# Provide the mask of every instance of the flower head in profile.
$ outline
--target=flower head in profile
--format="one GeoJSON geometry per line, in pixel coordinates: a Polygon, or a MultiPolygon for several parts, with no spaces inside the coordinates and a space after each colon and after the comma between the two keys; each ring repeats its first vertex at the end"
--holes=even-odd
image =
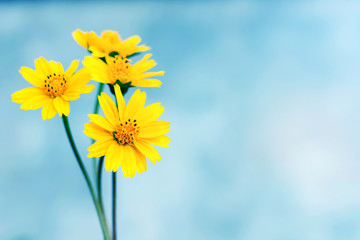
{"type": "Polygon", "coordinates": [[[83,62],[84,66],[88,69],[92,76],[92,79],[96,81],[108,84],[114,84],[118,81],[123,85],[128,84],[126,85],[141,87],[158,87],[161,85],[161,81],[157,79],[150,79],[151,77],[158,76],[162,76],[164,73],[164,71],[152,72],[146,72],[150,69],[157,65],[153,59],[149,60],[152,54],[146,54],[143,59],[139,61],[134,64],[131,64],[130,60],[126,58],[119,56],[111,57],[109,56],[105,57],[106,63],[98,58],[86,56],[83,62]]]}
{"type": "Polygon", "coordinates": [[[103,93],[99,97],[99,101],[105,115],[105,117],[95,114],[90,114],[89,117],[92,122],[85,124],[85,128],[84,133],[97,141],[88,148],[89,152],[88,157],[100,157],[105,155],[105,166],[106,170],[116,172],[120,166],[125,177],[133,177],[136,171],[140,173],[147,170],[146,157],[155,164],[162,157],[152,145],[167,147],[171,139],[164,134],[170,131],[170,121],[157,120],[162,114],[165,108],[158,103],[155,103],[145,107],[146,93],[136,90],[129,101],[127,106],[120,89],[119,85],[115,85],[115,93],[117,101],[117,107],[114,102],[107,94],[103,93]]]}
{"type": "Polygon", "coordinates": [[[68,116],[70,112],[70,105],[69,101],[73,101],[78,99],[82,93],[90,93],[93,89],[95,85],[86,85],[91,79],[90,75],[84,68],[74,73],[78,67],[79,61],[75,59],[70,66],[65,72],[61,63],[52,61],[49,62],[41,57],[35,60],[35,64],[36,70],[26,67],[21,67],[20,72],[26,81],[34,85],[34,86],[16,92],[12,94],[12,100],[17,103],[21,103],[21,109],[28,110],[34,110],[42,108],[42,116],[43,120],[49,119],[53,118],[56,114],[68,116]]]}
{"type": "Polygon", "coordinates": [[[133,36],[123,41],[117,32],[108,30],[103,32],[99,38],[93,31],[89,32],[84,32],[79,29],[73,32],[73,38],[82,46],[92,52],[93,56],[100,58],[103,57],[108,56],[110,53],[115,52],[121,56],[126,57],[134,54],[140,52],[149,50],[150,48],[144,45],[137,46],[142,39],[138,36],[133,36]]]}

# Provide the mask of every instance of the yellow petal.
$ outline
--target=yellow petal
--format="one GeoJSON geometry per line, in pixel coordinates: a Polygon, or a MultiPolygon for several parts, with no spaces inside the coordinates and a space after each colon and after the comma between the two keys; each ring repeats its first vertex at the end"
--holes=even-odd
{"type": "MultiPolygon", "coordinates": [[[[141,126],[140,128],[139,137],[142,138],[153,138],[158,137],[170,131],[169,125],[170,123],[168,124],[157,124],[159,125],[154,124],[145,126],[146,127],[141,126]]],[[[161,121],[157,121],[155,122],[159,122],[161,121]]]]}
{"type": "Polygon", "coordinates": [[[75,30],[72,34],[72,35],[76,42],[77,42],[82,46],[85,48],[87,48],[87,41],[85,35],[86,34],[79,29],[75,30]]]}
{"type": "Polygon", "coordinates": [[[92,92],[92,90],[96,87],[93,85],[86,85],[85,87],[84,85],[83,93],[88,93],[92,92]]]}
{"type": "Polygon", "coordinates": [[[88,83],[91,79],[91,75],[90,74],[87,70],[88,69],[82,68],[70,77],[69,78],[69,87],[70,89],[78,87],[81,87],[88,83]]]}
{"type": "Polygon", "coordinates": [[[91,138],[97,140],[104,140],[106,139],[113,138],[110,132],[107,131],[96,124],[91,122],[85,124],[85,128],[84,133],[91,138]]]}
{"type": "Polygon", "coordinates": [[[113,141],[108,150],[106,153],[105,160],[105,167],[107,171],[111,171],[116,172],[124,159],[124,147],[119,145],[117,142],[113,141]]]}
{"type": "Polygon", "coordinates": [[[71,76],[72,76],[78,67],[79,63],[79,60],[74,60],[66,71],[65,74],[65,75],[70,77],[71,76]]]}
{"type": "Polygon", "coordinates": [[[140,87],[160,87],[162,83],[160,80],[154,79],[141,79],[137,80],[131,81],[131,85],[133,86],[140,87]]]}
{"type": "Polygon", "coordinates": [[[56,62],[52,60],[51,59],[48,63],[48,64],[50,68],[50,72],[52,73],[56,73],[56,74],[60,73],[56,62]]]}
{"type": "Polygon", "coordinates": [[[118,33],[114,31],[106,30],[107,31],[103,31],[101,35],[101,38],[104,39],[108,40],[111,44],[115,44],[120,42],[121,40],[121,39],[118,33]]]}
{"type": "Polygon", "coordinates": [[[138,74],[138,78],[143,79],[155,76],[163,76],[165,72],[163,71],[160,71],[156,72],[146,72],[139,75],[138,74]]]}
{"type": "Polygon", "coordinates": [[[128,176],[132,178],[135,174],[136,170],[136,156],[135,149],[131,146],[127,145],[123,145],[125,146],[122,146],[124,150],[124,154],[125,158],[123,160],[121,164],[121,168],[122,168],[124,176],[126,177],[128,176]]]}
{"type": "Polygon", "coordinates": [[[107,75],[102,72],[97,71],[99,70],[93,69],[91,73],[91,76],[92,80],[102,83],[109,84],[114,84],[114,82],[107,76],[109,75],[107,75]]]}
{"type": "Polygon", "coordinates": [[[21,67],[20,72],[24,78],[26,80],[30,83],[38,87],[43,87],[44,83],[44,79],[42,74],[40,74],[32,69],[31,69],[27,67],[21,67]]]}
{"type": "Polygon", "coordinates": [[[89,47],[89,51],[92,52],[93,57],[100,58],[106,57],[110,52],[111,51],[107,45],[105,41],[101,40],[98,40],[101,42],[89,47]]]}
{"type": "Polygon", "coordinates": [[[72,33],[74,40],[80,44],[83,47],[87,49],[88,49],[90,45],[96,44],[99,39],[98,37],[93,31],[89,32],[84,32],[79,29],[78,29],[72,33]]]}
{"type": "Polygon", "coordinates": [[[81,92],[75,91],[71,91],[67,90],[62,96],[65,100],[69,101],[73,101],[77,100],[80,96],[81,92]]]}
{"type": "Polygon", "coordinates": [[[89,114],[90,120],[99,126],[110,132],[113,132],[114,130],[114,126],[105,118],[97,114],[89,114]]]}
{"type": "Polygon", "coordinates": [[[28,110],[35,110],[44,106],[48,104],[48,100],[49,102],[51,100],[49,96],[45,95],[41,89],[37,87],[29,87],[31,88],[26,88],[16,92],[12,94],[12,100],[17,103],[24,103],[21,105],[21,109],[28,110]]]}
{"type": "Polygon", "coordinates": [[[165,127],[163,128],[169,127],[171,123],[168,121],[160,120],[156,120],[158,121],[150,121],[143,123],[142,123],[141,127],[142,129],[150,127],[165,127]]]}
{"type": "Polygon", "coordinates": [[[125,44],[129,46],[132,45],[138,45],[136,44],[140,43],[141,39],[138,35],[134,35],[136,36],[133,36],[123,41],[125,42],[122,44],[126,45],[125,44]]]}
{"type": "Polygon", "coordinates": [[[148,62],[148,59],[153,55],[151,54],[146,54],[141,60],[134,64],[135,65],[140,65],[146,62],[147,60],[148,62]]]}
{"type": "Polygon", "coordinates": [[[54,106],[53,101],[53,100],[50,101],[46,104],[48,105],[45,105],[42,109],[42,116],[43,120],[45,120],[53,118],[56,114],[57,112],[54,106]]]}
{"type": "Polygon", "coordinates": [[[35,110],[45,106],[46,105],[50,102],[52,101],[48,96],[42,95],[36,95],[24,101],[20,108],[26,110],[35,110]]]}
{"type": "Polygon", "coordinates": [[[78,99],[82,93],[88,93],[92,92],[92,90],[96,87],[93,85],[83,85],[81,86],[73,87],[67,90],[62,96],[65,100],[69,101],[73,101],[78,99]]]}
{"type": "Polygon", "coordinates": [[[60,73],[64,73],[64,70],[62,64],[59,62],[56,63],[57,68],[57,72],[60,73]]]}
{"type": "Polygon", "coordinates": [[[99,102],[102,109],[105,115],[109,122],[113,124],[113,125],[117,125],[119,122],[119,115],[118,111],[114,102],[106,93],[102,92],[101,95],[102,96],[98,96],[99,102]]]}
{"type": "Polygon", "coordinates": [[[157,63],[153,60],[148,60],[151,56],[151,54],[146,54],[143,59],[134,64],[132,69],[133,73],[135,73],[140,74],[145,72],[157,65],[157,63]]]}
{"type": "Polygon", "coordinates": [[[144,108],[141,113],[137,118],[143,123],[150,121],[154,121],[158,119],[162,114],[164,110],[164,107],[158,102],[159,103],[154,103],[144,108]]]}
{"type": "Polygon", "coordinates": [[[56,110],[59,114],[61,117],[63,113],[66,116],[68,116],[70,112],[70,103],[62,98],[63,97],[56,97],[54,100],[54,105],[56,110]]]}
{"type": "Polygon", "coordinates": [[[45,77],[51,74],[53,74],[53,73],[48,62],[42,57],[41,57],[37,59],[36,58],[35,63],[36,71],[42,73],[43,75],[43,77],[45,77]]]}
{"type": "Polygon", "coordinates": [[[151,49],[150,47],[143,45],[139,46],[136,47],[134,52],[130,54],[132,54],[138,52],[147,51],[151,49]]]}
{"type": "Polygon", "coordinates": [[[120,119],[123,120],[124,113],[126,106],[126,104],[124,98],[122,94],[121,89],[119,85],[115,85],[115,92],[117,103],[118,110],[120,119]]]}
{"type": "Polygon", "coordinates": [[[69,95],[70,98],[70,95],[73,95],[73,97],[75,97],[74,95],[76,94],[88,93],[92,92],[92,90],[96,87],[93,85],[83,85],[79,86],[73,86],[67,90],[64,94],[65,95],[69,95]]]}
{"type": "Polygon", "coordinates": [[[141,139],[137,139],[134,143],[135,143],[136,148],[143,154],[151,161],[155,164],[156,162],[157,161],[161,159],[161,157],[157,150],[149,143],[141,139]]]}
{"type": "Polygon", "coordinates": [[[171,139],[167,136],[165,135],[161,135],[161,136],[153,138],[151,138],[143,139],[154,145],[162,147],[169,147],[169,143],[171,139]]]}
{"type": "Polygon", "coordinates": [[[146,94],[145,92],[141,92],[138,88],[138,90],[136,90],[130,99],[126,107],[124,114],[124,118],[131,118],[135,115],[140,113],[140,112],[144,107],[144,106],[146,99],[146,94]]]}
{"type": "Polygon", "coordinates": [[[89,72],[91,74],[91,78],[96,81],[104,83],[112,83],[111,80],[108,75],[108,65],[101,60],[100,59],[88,56],[84,58],[84,59],[82,62],[85,67],[89,72]]]}
{"type": "Polygon", "coordinates": [[[111,139],[100,140],[91,145],[87,150],[89,151],[88,157],[90,158],[95,157],[100,157],[105,155],[110,146],[114,141],[114,139],[113,138],[109,138],[111,139]]]}
{"type": "Polygon", "coordinates": [[[12,94],[12,100],[17,103],[22,103],[26,100],[34,97],[35,96],[41,95],[45,95],[41,89],[37,87],[30,87],[18,91],[12,94]]]}
{"type": "Polygon", "coordinates": [[[140,174],[145,171],[147,170],[146,158],[140,151],[135,148],[134,148],[136,159],[136,164],[137,170],[140,174]]]}
{"type": "Polygon", "coordinates": [[[86,56],[82,62],[85,67],[94,68],[96,68],[102,71],[107,71],[108,66],[107,65],[107,64],[103,62],[103,61],[97,58],[89,56],[86,56]]]}

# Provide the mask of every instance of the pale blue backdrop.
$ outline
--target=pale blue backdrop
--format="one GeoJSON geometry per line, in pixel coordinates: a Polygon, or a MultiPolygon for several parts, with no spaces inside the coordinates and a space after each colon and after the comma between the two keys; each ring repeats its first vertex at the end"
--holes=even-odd
{"type": "MultiPolygon", "coordinates": [[[[249,1],[181,1],[78,3],[68,2],[0,3],[0,102],[1,106],[0,131],[0,240],[96,240],[101,239],[101,232],[89,194],[69,146],[59,117],[43,122],[40,110],[24,112],[17,104],[11,102],[11,93],[29,86],[22,78],[18,71],[21,66],[34,67],[34,60],[40,56],[62,62],[67,67],[73,59],[81,59],[88,53],[74,42],[70,33],[78,28],[99,33],[107,29],[117,30],[124,38],[137,34],[152,48],[151,52],[158,63],[156,70],[166,70],[162,87],[158,89],[146,89],[148,96],[147,103],[161,101],[166,108],[162,119],[171,121],[171,148],[159,150],[163,158],[157,165],[149,164],[148,171],[131,179],[118,178],[119,239],[174,240],[197,239],[218,240],[356,240],[360,239],[360,52],[360,2],[323,0],[307,1],[249,1]]],[[[90,141],[82,132],[95,98],[95,93],[85,95],[71,105],[70,122],[81,153],[90,169],[90,160],[85,158],[90,141]]],[[[110,204],[110,173],[104,173],[104,193],[108,212],[110,204]]]]}

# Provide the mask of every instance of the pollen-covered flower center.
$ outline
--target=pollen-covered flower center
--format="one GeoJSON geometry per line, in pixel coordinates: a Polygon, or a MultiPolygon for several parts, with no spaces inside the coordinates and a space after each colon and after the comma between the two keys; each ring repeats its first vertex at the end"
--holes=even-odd
{"type": "Polygon", "coordinates": [[[60,96],[64,93],[67,88],[67,81],[64,75],[65,74],[51,74],[46,77],[44,84],[45,93],[52,98],[54,98],[60,96]]]}
{"type": "Polygon", "coordinates": [[[129,119],[126,121],[121,123],[112,134],[114,138],[119,144],[124,145],[129,144],[133,144],[135,139],[137,136],[139,132],[139,128],[137,125],[136,119],[129,119]]]}
{"type": "Polygon", "coordinates": [[[130,67],[129,61],[127,58],[116,56],[114,59],[113,57],[111,62],[110,60],[107,64],[108,64],[108,72],[111,83],[115,83],[118,79],[121,83],[125,84],[124,83],[128,82],[129,72],[129,65],[130,67]]]}

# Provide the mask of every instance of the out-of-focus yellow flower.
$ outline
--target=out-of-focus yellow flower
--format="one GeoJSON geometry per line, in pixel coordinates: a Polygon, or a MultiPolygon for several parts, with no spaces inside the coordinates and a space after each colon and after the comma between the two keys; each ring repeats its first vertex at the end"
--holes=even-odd
{"type": "Polygon", "coordinates": [[[92,52],[93,56],[98,57],[98,58],[108,56],[112,52],[117,52],[121,56],[126,57],[134,54],[140,52],[149,50],[150,48],[144,45],[136,46],[140,43],[141,39],[139,36],[133,36],[125,40],[122,40],[118,33],[114,31],[104,31],[99,38],[93,31],[89,32],[84,32],[78,29],[73,32],[73,36],[76,41],[82,46],[92,52]]]}
{"type": "Polygon", "coordinates": [[[154,60],[149,60],[152,54],[146,54],[143,59],[134,64],[130,64],[130,60],[126,58],[118,56],[112,57],[109,56],[105,57],[106,63],[101,60],[97,58],[88,56],[84,59],[83,63],[84,65],[92,75],[92,79],[96,81],[108,84],[115,84],[118,80],[122,84],[130,84],[131,86],[144,87],[158,87],[162,84],[160,80],[154,79],[149,79],[150,77],[157,76],[162,76],[164,73],[164,71],[152,72],[145,72],[157,65],[154,60]]]}
{"type": "Polygon", "coordinates": [[[56,114],[68,116],[70,112],[70,105],[69,101],[73,101],[78,99],[82,93],[89,93],[94,89],[94,85],[86,85],[91,79],[90,75],[84,68],[74,73],[78,66],[79,62],[78,60],[74,60],[65,72],[61,63],[52,61],[49,62],[41,57],[35,60],[36,71],[27,67],[21,67],[20,72],[27,81],[36,86],[23,89],[12,94],[12,100],[17,103],[22,103],[21,109],[28,110],[35,110],[42,107],[42,116],[43,120],[49,119],[53,118],[56,114]]]}
{"type": "Polygon", "coordinates": [[[90,114],[89,117],[92,122],[86,123],[84,133],[97,141],[88,148],[89,152],[88,157],[100,157],[105,155],[105,166],[106,170],[116,172],[121,165],[124,176],[134,177],[136,171],[140,173],[147,170],[146,157],[155,164],[161,157],[157,150],[151,144],[163,147],[167,147],[171,139],[164,134],[170,131],[170,122],[166,121],[157,120],[162,114],[165,108],[158,103],[154,103],[144,108],[147,93],[136,90],[126,106],[120,87],[116,84],[115,89],[115,93],[117,101],[117,107],[113,100],[106,94],[102,93],[99,97],[99,101],[105,115],[105,117],[95,114],[90,114]]]}

